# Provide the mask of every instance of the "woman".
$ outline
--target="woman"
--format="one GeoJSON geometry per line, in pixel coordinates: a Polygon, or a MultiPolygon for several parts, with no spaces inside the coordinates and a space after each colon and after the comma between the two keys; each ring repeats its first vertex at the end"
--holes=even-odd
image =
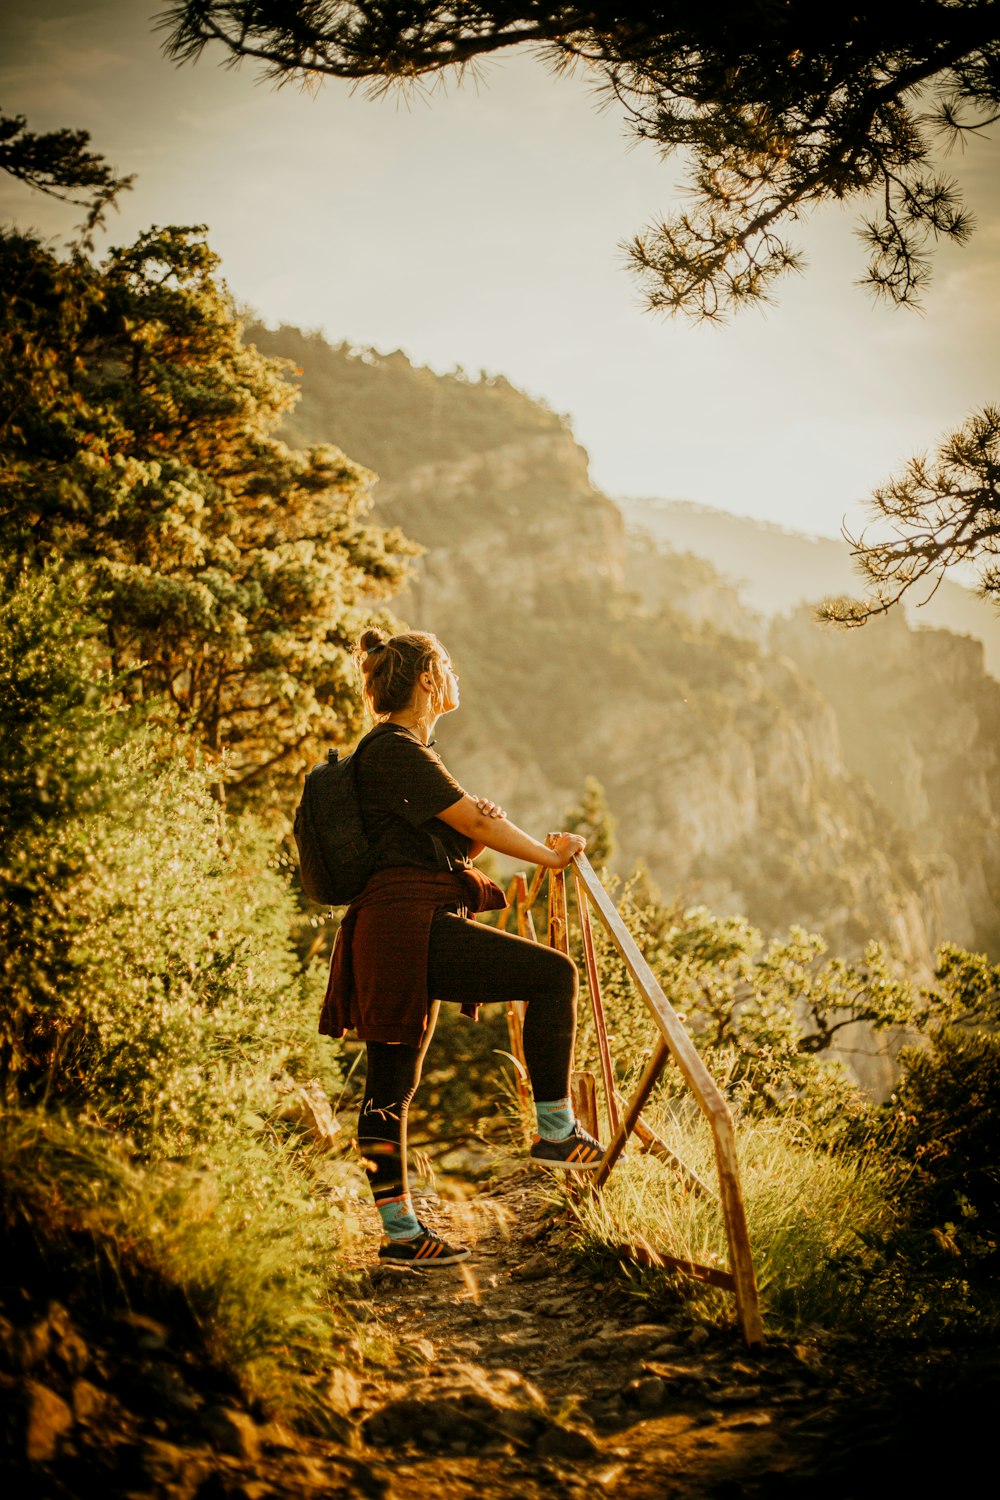
{"type": "Polygon", "coordinates": [[[408,1188],[406,1162],[407,1110],[419,1081],[439,1002],[451,1002],[474,1014],[481,1002],[525,1001],[524,1053],[535,1102],[537,1131],[529,1156],[545,1166],[571,1171],[594,1170],[603,1158],[600,1144],[578,1126],[569,1103],[569,1076],[576,1022],[577,971],[559,951],[475,923],[468,913],[505,906],[503,892],[470,863],[485,848],[548,868],[563,868],[586,846],[583,837],[561,832],[551,848],[518,829],[494,803],[467,795],[430,746],[437,718],[459,707],[458,678],[444,649],[434,635],[411,631],[386,638],[380,630],[368,629],[358,644],[366,702],[376,724],[355,751],[357,786],[367,832],[375,854],[375,872],[346,913],[336,943],[320,1031],[339,1038],[350,1027],[367,1043],[367,1075],[357,1134],[384,1231],[378,1259],[389,1266],[441,1267],[468,1258],[469,1249],[450,1245],[416,1219],[408,1188]]]}

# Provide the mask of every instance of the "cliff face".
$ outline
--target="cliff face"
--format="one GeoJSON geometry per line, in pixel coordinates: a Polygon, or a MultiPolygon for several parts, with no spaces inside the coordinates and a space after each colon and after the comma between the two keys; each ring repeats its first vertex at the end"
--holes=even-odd
{"type": "Polygon", "coordinates": [[[398,609],[415,620],[446,612],[450,617],[481,600],[483,583],[513,601],[532,597],[538,588],[561,587],[574,580],[599,580],[619,590],[624,584],[625,544],[623,520],[616,507],[590,484],[587,455],[566,429],[523,438],[462,460],[423,464],[401,479],[379,483],[376,506],[380,517],[418,539],[428,549],[398,609]]]}
{"type": "Polygon", "coordinates": [[[774,625],[772,638],[814,681],[835,710],[848,766],[864,778],[930,871],[941,934],[961,945],[995,951],[1000,943],[1000,684],[985,672],[983,646],[978,640],[935,629],[911,630],[900,615],[889,616],[847,635],[820,629],[804,613],[774,625]]]}
{"type": "Polygon", "coordinates": [[[891,628],[831,637],[801,618],[772,632],[707,560],[660,550],[626,533],[620,512],[590,484],[586,456],[563,421],[502,382],[433,376],[403,359],[333,349],[285,329],[269,346],[303,363],[306,398],[294,421],[297,441],[332,441],[385,475],[376,490],[376,511],[426,547],[396,613],[442,636],[462,673],[463,711],[438,727],[441,751],[467,788],[502,800],[519,822],[540,832],[557,825],[590,773],[602,782],[619,823],[620,869],[642,859],[667,893],[745,915],[769,932],[797,923],[822,932],[836,951],[857,952],[872,937],[889,941],[903,960],[927,972],[941,939],[990,944],[997,939],[997,735],[1000,711],[974,645],[942,632],[912,632],[900,616],[891,628]],[[311,359],[319,372],[310,397],[311,359]]]}

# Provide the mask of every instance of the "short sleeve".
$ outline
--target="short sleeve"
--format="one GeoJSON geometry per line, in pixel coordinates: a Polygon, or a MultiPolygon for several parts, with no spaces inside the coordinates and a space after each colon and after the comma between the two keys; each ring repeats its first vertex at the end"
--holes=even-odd
{"type": "Polygon", "coordinates": [[[405,731],[381,736],[366,758],[366,778],[380,807],[401,817],[414,828],[419,828],[465,796],[464,789],[447,770],[436,752],[405,731]]]}

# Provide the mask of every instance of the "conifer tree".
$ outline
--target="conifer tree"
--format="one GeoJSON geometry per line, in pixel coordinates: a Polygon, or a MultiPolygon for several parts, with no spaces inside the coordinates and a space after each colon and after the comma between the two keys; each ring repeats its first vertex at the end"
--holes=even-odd
{"type": "Polygon", "coordinates": [[[901,473],[876,490],[869,506],[876,534],[847,535],[871,591],[866,600],[839,599],[828,601],[822,612],[826,619],[855,627],[888,610],[912,588],[930,597],[949,568],[963,562],[976,568],[980,593],[1000,607],[1000,407],[990,406],[977,413],[939,446],[935,461],[920,454],[909,461],[901,473]]]}
{"type": "Polygon", "coordinates": [[[360,623],[398,583],[411,546],[400,535],[365,521],[371,475],[331,445],[293,451],[272,434],[295,397],[285,362],[265,358],[243,340],[240,320],[200,229],[152,229],[96,267],[81,255],[62,262],[37,241],[12,232],[0,236],[0,274],[12,293],[0,315],[0,500],[7,553],[39,563],[52,558],[85,565],[100,598],[110,664],[130,698],[147,700],[160,721],[196,735],[215,756],[227,752],[227,780],[248,795],[299,769],[321,738],[343,742],[360,724],[360,704],[349,649],[360,623]]]}
{"type": "Polygon", "coordinates": [[[897,302],[914,301],[927,281],[930,249],[936,239],[965,240],[972,225],[953,182],[937,174],[931,163],[935,132],[964,138],[992,121],[1000,110],[1000,17],[992,0],[912,0],[906,7],[883,0],[816,5],[813,0],[670,0],[652,7],[619,4],[456,3],[346,3],[342,0],[172,0],[162,15],[171,54],[182,60],[220,43],[232,57],[255,59],[272,78],[369,80],[376,89],[475,65],[514,47],[532,47],[558,69],[583,64],[603,97],[624,110],[630,130],[668,154],[682,148],[688,155],[692,206],[668,221],[653,223],[628,249],[652,308],[712,319],[767,296],[774,281],[801,263],[786,228],[822,201],[864,200],[874,206],[861,231],[870,253],[866,279],[877,291],[897,302]]]}

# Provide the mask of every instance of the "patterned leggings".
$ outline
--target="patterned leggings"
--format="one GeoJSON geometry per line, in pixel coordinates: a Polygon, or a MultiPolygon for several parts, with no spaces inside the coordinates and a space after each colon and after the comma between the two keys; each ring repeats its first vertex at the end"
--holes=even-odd
{"type": "MultiPolygon", "coordinates": [[[[447,912],[437,912],[432,922],[428,964],[428,990],[435,1000],[458,1003],[527,1002],[523,1033],[525,1059],[535,1100],[550,1101],[565,1098],[569,1091],[569,1073],[576,1025],[577,971],[571,960],[555,949],[514,936],[447,912]]],[[[421,1047],[368,1041],[366,1086],[359,1117],[358,1139],[376,1201],[407,1190],[406,1145],[408,1107],[418,1086],[437,1015],[437,1004],[433,1006],[421,1047]]]]}

